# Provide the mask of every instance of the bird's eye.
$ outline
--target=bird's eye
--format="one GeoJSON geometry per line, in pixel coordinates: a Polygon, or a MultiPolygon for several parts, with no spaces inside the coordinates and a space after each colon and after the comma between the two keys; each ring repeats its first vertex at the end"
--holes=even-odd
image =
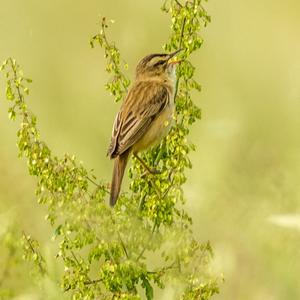
{"type": "Polygon", "coordinates": [[[160,60],[153,65],[153,66],[158,67],[156,66],[162,65],[167,61],[165,60],[160,60]]]}

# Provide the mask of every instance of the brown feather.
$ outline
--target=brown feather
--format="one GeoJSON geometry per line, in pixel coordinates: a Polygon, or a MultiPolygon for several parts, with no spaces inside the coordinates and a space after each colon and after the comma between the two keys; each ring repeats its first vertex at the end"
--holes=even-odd
{"type": "Polygon", "coordinates": [[[164,108],[168,104],[169,98],[169,89],[164,85],[155,81],[137,81],[129,92],[115,120],[113,128],[110,146],[107,154],[112,158],[123,153],[139,140],[145,133],[155,118],[164,108]]]}
{"type": "Polygon", "coordinates": [[[120,155],[115,158],[114,165],[112,180],[111,186],[110,201],[110,206],[114,206],[118,198],[120,191],[122,181],[124,173],[127,163],[130,150],[127,150],[127,151],[120,155]]]}

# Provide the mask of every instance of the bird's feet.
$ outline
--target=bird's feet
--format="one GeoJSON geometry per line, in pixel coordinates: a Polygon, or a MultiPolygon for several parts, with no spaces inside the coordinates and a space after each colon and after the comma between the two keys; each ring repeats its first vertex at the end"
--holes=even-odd
{"type": "Polygon", "coordinates": [[[142,165],[144,167],[145,171],[142,175],[143,176],[145,176],[148,172],[148,174],[157,175],[162,173],[163,172],[154,168],[150,168],[144,161],[144,160],[140,158],[137,154],[134,154],[134,157],[136,157],[142,165]]]}

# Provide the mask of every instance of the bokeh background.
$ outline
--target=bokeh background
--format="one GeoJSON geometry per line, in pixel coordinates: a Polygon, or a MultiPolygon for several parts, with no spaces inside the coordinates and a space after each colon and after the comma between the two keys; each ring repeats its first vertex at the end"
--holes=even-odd
{"type": "MultiPolygon", "coordinates": [[[[189,173],[189,179],[185,189],[188,200],[187,207],[194,220],[195,234],[199,240],[210,240],[216,253],[212,267],[217,274],[223,273],[226,281],[221,287],[221,294],[213,299],[258,300],[300,300],[300,150],[300,0],[238,0],[218,1],[210,0],[205,6],[212,18],[212,23],[203,30],[204,46],[192,59],[197,68],[197,76],[203,87],[203,92],[194,99],[202,109],[203,119],[192,127],[191,139],[199,146],[192,156],[193,168],[189,173]]],[[[0,61],[11,55],[21,63],[27,76],[34,79],[28,104],[38,117],[38,125],[44,139],[58,156],[66,152],[73,153],[100,177],[109,181],[113,164],[105,157],[114,116],[119,107],[103,88],[108,78],[104,71],[105,63],[101,49],[90,49],[89,39],[98,29],[97,21],[104,15],[116,21],[109,31],[110,37],[115,40],[129,66],[128,74],[133,78],[134,66],[143,55],[160,50],[169,33],[169,18],[159,11],[162,1],[111,0],[85,1],[57,0],[45,1],[29,0],[0,0],[0,61]]],[[[34,180],[27,175],[26,162],[18,159],[15,145],[17,124],[13,124],[7,120],[7,104],[4,100],[4,81],[2,77],[0,88],[0,234],[9,223],[15,222],[41,241],[44,248],[52,248],[47,236],[51,229],[44,220],[45,210],[36,203],[34,193],[34,180]]]]}

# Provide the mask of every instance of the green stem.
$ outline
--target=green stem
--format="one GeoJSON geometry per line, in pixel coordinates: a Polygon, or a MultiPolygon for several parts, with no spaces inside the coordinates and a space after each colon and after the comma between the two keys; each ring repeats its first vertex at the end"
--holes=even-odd
{"type": "MultiPolygon", "coordinates": [[[[184,31],[186,23],[186,21],[187,17],[184,17],[181,29],[181,31],[179,45],[178,50],[182,48],[183,37],[184,35],[184,31]]],[[[180,77],[177,77],[175,86],[174,99],[176,100],[177,95],[178,93],[178,89],[180,77]]]]}

